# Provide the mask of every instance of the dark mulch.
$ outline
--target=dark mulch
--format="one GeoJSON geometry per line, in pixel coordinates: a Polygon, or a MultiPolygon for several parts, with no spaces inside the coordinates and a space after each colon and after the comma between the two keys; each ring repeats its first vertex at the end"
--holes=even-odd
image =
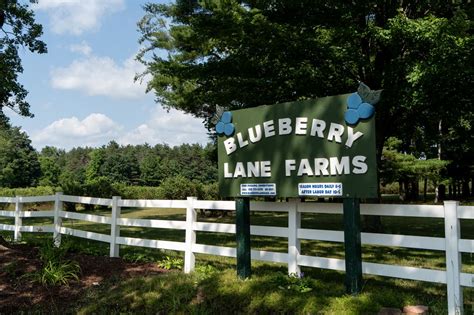
{"type": "Polygon", "coordinates": [[[18,245],[0,244],[0,314],[23,313],[28,313],[35,310],[56,310],[63,313],[71,303],[78,300],[88,288],[99,286],[105,281],[112,279],[125,279],[138,276],[156,275],[167,271],[160,268],[154,263],[132,263],[126,262],[119,258],[113,258],[98,256],[89,256],[77,254],[70,255],[68,259],[77,261],[81,268],[80,281],[73,281],[67,286],[46,287],[36,283],[24,276],[38,270],[41,266],[37,249],[27,245],[18,245]]]}

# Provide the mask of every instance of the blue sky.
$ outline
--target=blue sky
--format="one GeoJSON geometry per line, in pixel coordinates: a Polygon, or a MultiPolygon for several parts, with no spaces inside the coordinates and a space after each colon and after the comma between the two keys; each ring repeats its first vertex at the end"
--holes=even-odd
{"type": "Polygon", "coordinates": [[[135,74],[143,71],[143,66],[133,59],[140,48],[138,43],[139,35],[136,24],[144,13],[142,5],[149,1],[131,0],[40,0],[34,7],[37,22],[42,24],[44,29],[43,39],[47,44],[49,53],[41,55],[33,54],[26,50],[21,50],[24,72],[19,79],[29,92],[28,98],[34,118],[21,117],[11,111],[7,112],[13,125],[20,126],[30,137],[35,148],[39,149],[48,145],[68,149],[78,146],[100,146],[114,140],[121,144],[164,143],[171,145],[178,145],[182,143],[207,143],[208,139],[202,121],[184,113],[173,110],[167,112],[156,103],[153,92],[145,93],[146,84],[133,81],[135,74]]]}

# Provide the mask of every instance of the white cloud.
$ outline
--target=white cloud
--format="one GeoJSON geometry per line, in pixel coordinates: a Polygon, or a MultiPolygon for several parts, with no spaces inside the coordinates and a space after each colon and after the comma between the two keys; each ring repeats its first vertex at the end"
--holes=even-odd
{"type": "Polygon", "coordinates": [[[124,0],[40,0],[34,7],[38,10],[42,10],[48,12],[52,31],[59,34],[66,34],[64,33],[79,35],[86,31],[95,30],[99,28],[104,15],[113,13],[124,9],[125,7],[124,0]]]}
{"type": "Polygon", "coordinates": [[[66,67],[53,69],[51,73],[51,83],[54,88],[69,90],[77,90],[82,91],[91,96],[100,95],[115,98],[140,98],[146,96],[146,84],[134,81],[135,75],[144,71],[144,66],[135,60],[133,55],[121,64],[117,64],[111,57],[100,57],[91,55],[91,56],[73,61],[70,65],[66,67]]]}
{"type": "Polygon", "coordinates": [[[134,129],[123,134],[117,141],[122,144],[139,144],[148,143],[153,145],[159,143],[165,143],[172,146],[184,143],[195,143],[206,144],[209,140],[205,128],[201,120],[192,116],[176,110],[171,110],[167,112],[158,105],[154,110],[149,120],[134,129]]]}
{"type": "Polygon", "coordinates": [[[90,56],[92,52],[92,48],[90,47],[86,41],[82,41],[81,43],[70,45],[69,48],[72,52],[83,54],[85,56],[90,56]]]}
{"type": "Polygon", "coordinates": [[[104,145],[113,140],[124,145],[130,144],[134,145],[147,143],[151,145],[160,144],[167,144],[171,146],[179,145],[185,143],[199,143],[204,145],[209,142],[206,130],[201,120],[176,110],[164,111],[159,104],[152,112],[149,119],[135,128],[128,130],[104,114],[96,113],[91,114],[82,120],[76,117],[64,118],[55,121],[40,131],[30,133],[33,144],[36,148],[40,149],[45,146],[54,146],[67,149],[79,146],[87,146],[96,147],[104,145]]]}
{"type": "Polygon", "coordinates": [[[77,117],[65,118],[55,121],[39,132],[32,134],[31,138],[35,146],[40,148],[47,145],[65,148],[70,148],[76,146],[98,146],[104,144],[113,139],[119,136],[122,127],[105,115],[98,113],[92,113],[81,121],[77,117]]]}

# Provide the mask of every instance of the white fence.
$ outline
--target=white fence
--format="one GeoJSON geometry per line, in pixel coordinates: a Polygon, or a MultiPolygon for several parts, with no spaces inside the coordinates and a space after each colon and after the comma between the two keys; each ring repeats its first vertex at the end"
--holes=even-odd
{"type": "MultiPolygon", "coordinates": [[[[110,257],[119,257],[119,245],[125,245],[183,251],[185,256],[184,272],[192,272],[195,264],[195,253],[232,257],[236,256],[236,248],[200,244],[196,244],[196,231],[224,233],[235,233],[235,224],[198,222],[196,210],[200,209],[211,210],[235,211],[235,201],[202,201],[190,196],[185,200],[122,200],[119,196],[111,199],[72,196],[57,194],[52,196],[0,198],[0,203],[8,203],[15,204],[15,211],[0,211],[0,216],[14,218],[15,225],[0,224],[0,230],[13,231],[15,240],[21,240],[21,232],[42,232],[53,233],[55,240],[59,242],[62,234],[110,243],[110,257]],[[121,218],[120,211],[121,207],[154,208],[173,208],[186,209],[186,221],[158,220],[121,218]],[[120,236],[120,226],[174,229],[185,230],[185,242],[164,241],[120,236]],[[112,208],[111,217],[63,211],[63,202],[108,206],[112,208]],[[108,235],[64,227],[62,225],[62,218],[87,221],[111,226],[111,233],[108,235]],[[54,202],[54,211],[22,211],[23,203],[54,202]],[[54,225],[28,226],[22,225],[22,218],[54,217],[54,225]]],[[[461,314],[463,303],[462,287],[474,287],[474,274],[463,273],[461,269],[461,253],[474,253],[474,240],[460,239],[460,219],[474,219],[474,206],[461,206],[455,201],[447,201],[442,205],[403,205],[381,204],[361,204],[361,214],[406,217],[443,218],[445,227],[445,238],[387,234],[362,233],[362,244],[402,247],[441,251],[446,251],[446,270],[441,270],[363,262],[362,269],[365,274],[391,277],[447,284],[447,290],[449,314],[461,314]]],[[[251,211],[288,212],[288,227],[251,226],[251,235],[282,237],[288,238],[288,252],[284,253],[256,250],[252,250],[251,257],[255,260],[288,264],[288,273],[299,273],[301,266],[345,271],[345,262],[341,259],[318,257],[305,255],[300,252],[300,240],[311,240],[343,242],[344,236],[342,231],[319,230],[301,228],[301,213],[342,214],[342,204],[328,203],[302,203],[297,201],[285,202],[251,202],[251,211]]]]}

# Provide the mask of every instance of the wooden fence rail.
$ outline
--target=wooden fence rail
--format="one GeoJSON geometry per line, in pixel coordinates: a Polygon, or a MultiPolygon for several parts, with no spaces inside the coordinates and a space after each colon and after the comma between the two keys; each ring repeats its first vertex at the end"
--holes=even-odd
{"type": "MultiPolygon", "coordinates": [[[[196,232],[200,231],[235,234],[235,224],[198,222],[197,209],[210,210],[235,211],[235,203],[231,201],[205,201],[190,197],[185,200],[128,200],[115,197],[111,199],[73,196],[58,194],[54,195],[33,197],[0,197],[0,203],[15,204],[15,211],[0,210],[0,217],[14,218],[14,224],[0,224],[0,230],[14,232],[14,241],[20,241],[22,232],[41,232],[52,233],[56,244],[60,244],[62,234],[110,243],[110,257],[118,257],[120,245],[136,246],[180,251],[184,252],[184,271],[188,273],[194,270],[196,253],[232,257],[236,256],[236,248],[200,244],[196,244],[196,232]],[[173,208],[186,209],[186,221],[166,220],[157,220],[121,218],[121,207],[158,208],[173,208]],[[177,229],[185,231],[185,242],[155,240],[120,236],[121,226],[154,228],[177,229]],[[110,235],[62,227],[62,219],[72,219],[110,225],[110,235]],[[111,216],[104,216],[63,211],[63,202],[106,206],[111,207],[111,216]],[[54,202],[54,209],[49,211],[23,211],[23,203],[54,202]],[[47,217],[54,218],[54,224],[50,225],[26,226],[22,225],[22,218],[47,217]]],[[[474,219],[474,206],[461,206],[455,201],[447,201],[442,205],[404,205],[382,204],[361,204],[361,215],[375,215],[405,217],[444,218],[445,238],[435,237],[371,233],[362,233],[362,244],[445,251],[446,270],[439,270],[365,262],[362,266],[364,273],[374,275],[447,284],[448,314],[462,314],[463,299],[462,287],[474,287],[474,274],[462,273],[461,253],[474,253],[474,240],[460,239],[460,219],[474,219]]],[[[342,231],[335,231],[301,228],[301,213],[342,214],[342,204],[330,203],[303,203],[294,200],[287,202],[251,202],[251,211],[288,212],[288,227],[251,226],[251,235],[281,237],[289,239],[287,253],[253,250],[250,257],[255,260],[288,264],[288,273],[300,273],[300,266],[345,271],[345,263],[343,259],[308,256],[301,253],[300,240],[313,240],[337,242],[343,242],[344,236],[342,231]]]]}

